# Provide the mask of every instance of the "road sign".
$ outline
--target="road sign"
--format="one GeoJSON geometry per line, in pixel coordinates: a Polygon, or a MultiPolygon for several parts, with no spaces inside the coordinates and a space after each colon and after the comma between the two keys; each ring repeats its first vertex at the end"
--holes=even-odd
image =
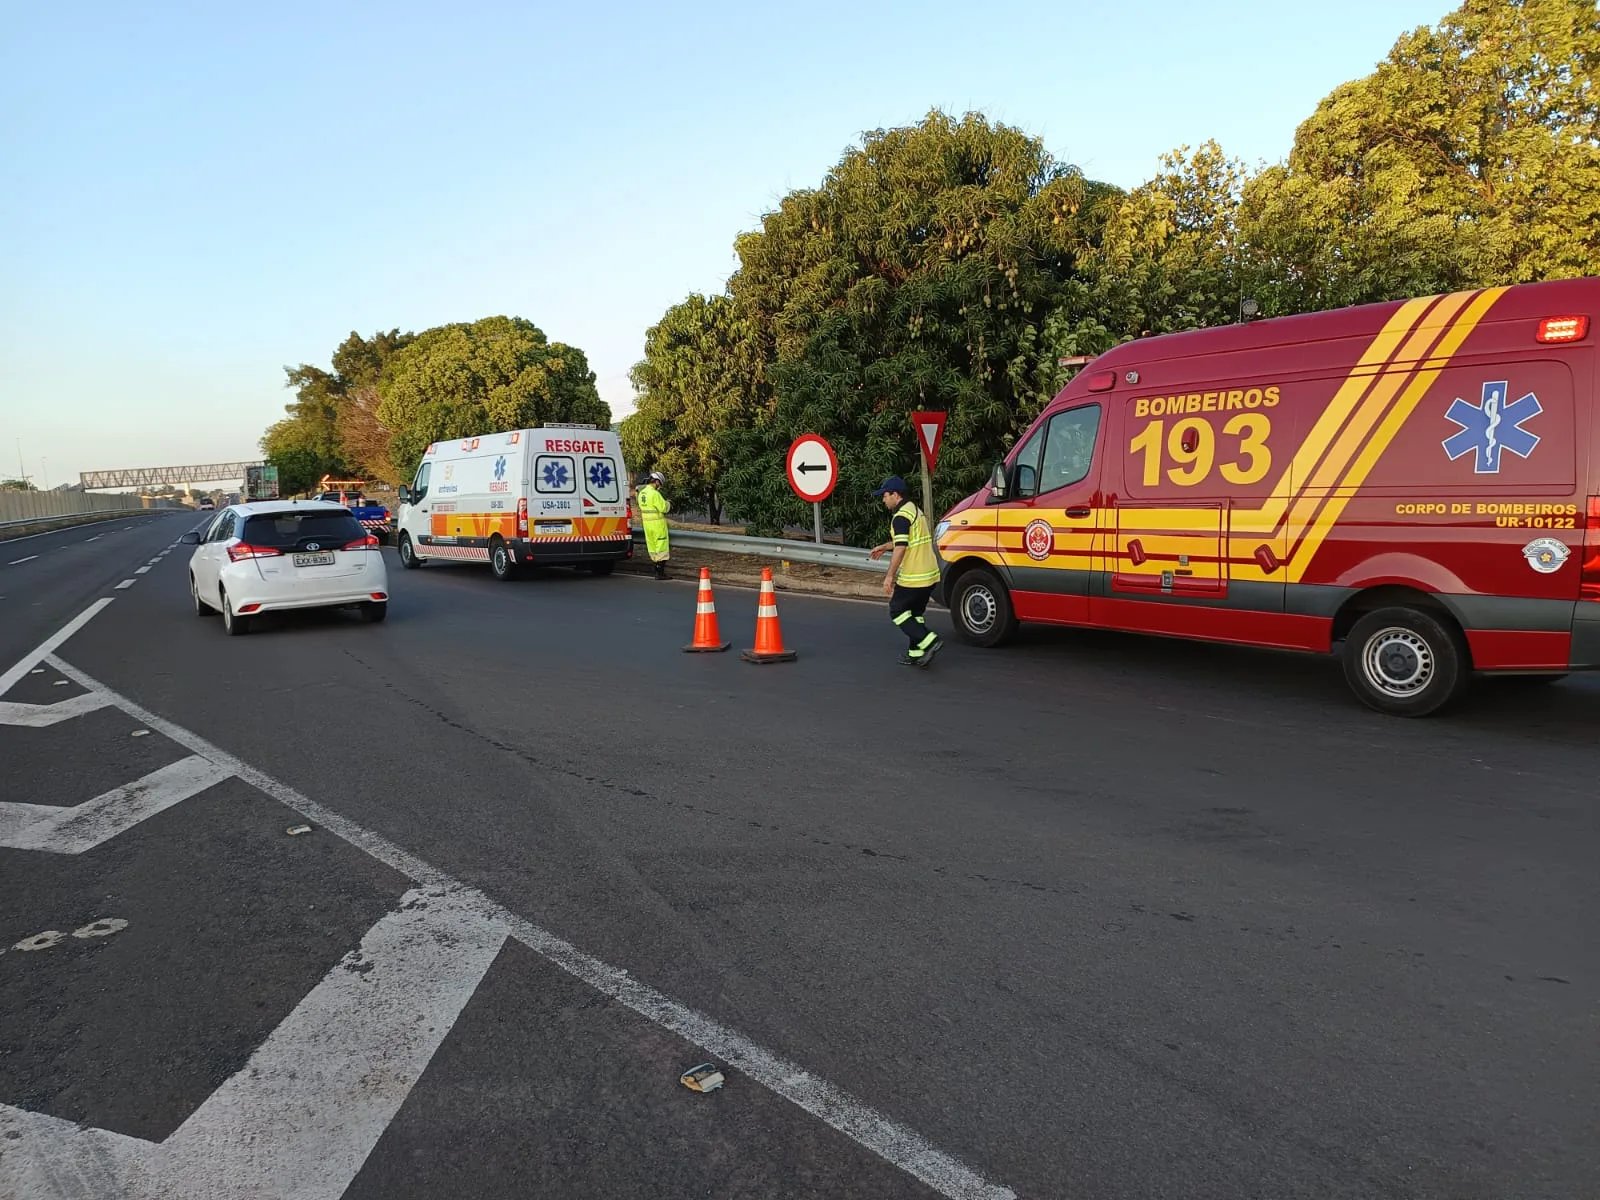
{"type": "Polygon", "coordinates": [[[803,434],[792,443],[787,456],[787,473],[790,486],[801,499],[818,504],[830,495],[836,485],[838,477],[838,462],[834,451],[826,440],[816,434],[803,434]]]}
{"type": "Polygon", "coordinates": [[[930,474],[935,468],[947,420],[947,412],[915,412],[911,414],[912,422],[930,474]]]}

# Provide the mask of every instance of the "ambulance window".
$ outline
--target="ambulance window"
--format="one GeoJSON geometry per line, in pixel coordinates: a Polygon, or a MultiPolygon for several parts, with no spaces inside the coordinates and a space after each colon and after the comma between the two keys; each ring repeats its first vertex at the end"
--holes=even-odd
{"type": "Polygon", "coordinates": [[[1044,426],[1040,426],[1026,441],[1013,460],[1012,469],[1014,480],[1014,491],[1017,498],[1025,499],[1035,496],[1038,491],[1038,464],[1045,431],[1044,426]]]}
{"type": "Polygon", "coordinates": [[[591,497],[600,503],[615,503],[620,499],[618,473],[614,463],[609,457],[595,456],[586,456],[583,460],[586,490],[591,497]]]}
{"type": "Polygon", "coordinates": [[[426,494],[429,484],[429,480],[431,473],[431,463],[424,462],[419,468],[414,481],[413,491],[418,498],[426,494]]]}
{"type": "Polygon", "coordinates": [[[1080,482],[1088,476],[1093,462],[1101,411],[1099,405],[1091,405],[1056,414],[1049,422],[1038,489],[1041,494],[1080,482]]]}
{"type": "Polygon", "coordinates": [[[535,489],[541,493],[569,494],[577,491],[573,457],[561,455],[539,455],[535,462],[535,489]]]}

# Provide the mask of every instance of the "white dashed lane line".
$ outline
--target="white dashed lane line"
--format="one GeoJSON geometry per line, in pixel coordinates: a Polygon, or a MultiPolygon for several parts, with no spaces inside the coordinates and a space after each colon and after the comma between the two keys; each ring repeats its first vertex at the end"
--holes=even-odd
{"type": "Polygon", "coordinates": [[[35,560],[40,556],[36,555],[31,555],[26,557],[11,561],[8,565],[17,565],[35,560]]]}
{"type": "Polygon", "coordinates": [[[129,578],[124,580],[115,586],[115,590],[123,590],[132,586],[137,580],[133,578],[129,578]]]}

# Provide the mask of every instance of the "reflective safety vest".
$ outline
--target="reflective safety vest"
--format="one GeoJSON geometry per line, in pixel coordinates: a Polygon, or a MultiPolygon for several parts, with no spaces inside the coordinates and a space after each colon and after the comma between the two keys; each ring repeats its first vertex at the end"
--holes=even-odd
{"type": "Polygon", "coordinates": [[[895,581],[899,586],[911,588],[928,587],[937,583],[940,575],[939,565],[926,519],[912,502],[906,501],[897,509],[891,522],[892,541],[897,546],[907,546],[895,581]],[[907,518],[910,524],[910,534],[900,534],[893,530],[894,519],[907,518]]]}

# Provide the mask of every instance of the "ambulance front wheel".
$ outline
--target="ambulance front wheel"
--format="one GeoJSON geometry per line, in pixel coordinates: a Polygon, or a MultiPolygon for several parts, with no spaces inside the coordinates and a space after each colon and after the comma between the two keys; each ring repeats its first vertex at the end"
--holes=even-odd
{"type": "Polygon", "coordinates": [[[418,569],[421,565],[421,561],[416,554],[409,534],[403,533],[399,536],[398,547],[398,555],[403,567],[407,569],[418,569]]]}
{"type": "Polygon", "coordinates": [[[956,631],[963,640],[982,647],[995,647],[1007,641],[1015,634],[1018,623],[1005,585],[991,572],[980,567],[958,576],[949,605],[956,631]]]}
{"type": "Polygon", "coordinates": [[[1434,713],[1460,695],[1469,677],[1468,657],[1458,633],[1432,614],[1421,609],[1394,607],[1369,612],[1357,621],[1344,642],[1343,665],[1347,681],[1362,701],[1377,711],[1396,716],[1419,717],[1434,713]]]}

